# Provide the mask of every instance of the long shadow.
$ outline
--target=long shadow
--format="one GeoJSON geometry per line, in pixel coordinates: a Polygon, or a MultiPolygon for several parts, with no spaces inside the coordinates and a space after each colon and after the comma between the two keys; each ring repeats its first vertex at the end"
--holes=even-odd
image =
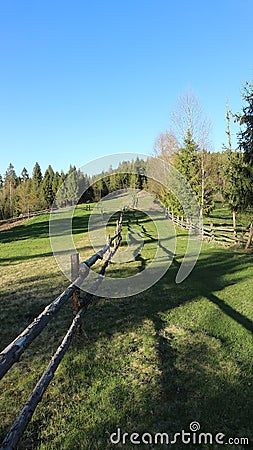
{"type": "Polygon", "coordinates": [[[48,221],[36,223],[29,223],[29,219],[28,221],[20,225],[18,225],[8,230],[0,231],[0,242],[5,243],[9,243],[14,241],[31,239],[38,238],[48,238],[49,232],[48,221]]]}
{"type": "Polygon", "coordinates": [[[209,300],[217,305],[221,310],[223,312],[237,322],[237,323],[242,325],[242,326],[253,334],[253,322],[242,314],[237,311],[234,309],[229,305],[215,295],[211,293],[207,294],[206,295],[206,296],[209,300]]]}
{"type": "MultiPolygon", "coordinates": [[[[178,286],[174,281],[180,263],[180,259],[174,259],[175,263],[158,283],[147,291],[130,298],[104,300],[90,308],[85,316],[86,330],[93,342],[89,345],[89,358],[87,362],[87,372],[91,374],[90,363],[96,356],[96,342],[101,336],[109,339],[114,335],[134,332],[144,321],[151,321],[154,327],[156,340],[156,349],[159,360],[160,380],[160,389],[157,395],[157,408],[149,412],[149,389],[143,389],[141,409],[134,405],[131,411],[123,411],[120,415],[120,420],[130,428],[124,431],[131,432],[137,430],[178,432],[183,429],[189,431],[189,423],[195,420],[199,421],[203,430],[216,433],[225,431],[228,436],[238,436],[247,435],[252,425],[253,396],[250,394],[252,390],[252,373],[244,376],[243,382],[240,374],[235,380],[218,383],[224,362],[219,359],[216,351],[209,347],[207,340],[200,340],[201,329],[197,331],[186,327],[182,324],[183,331],[191,335],[191,341],[183,340],[179,345],[175,335],[167,333],[166,329],[170,323],[169,314],[191,304],[201,296],[205,297],[213,304],[219,307],[220,313],[219,319],[222,325],[222,317],[229,317],[247,333],[253,333],[253,321],[218,297],[217,292],[221,292],[230,285],[236,285],[239,278],[244,279],[245,275],[241,273],[246,265],[252,264],[253,256],[244,254],[236,255],[224,250],[214,250],[212,254],[203,252],[190,276],[178,286]],[[213,351],[213,367],[209,370],[209,361],[206,355],[213,351]],[[226,429],[221,429],[221,424],[226,424],[226,429]],[[179,352],[183,345],[184,353],[179,352]]],[[[102,430],[114,431],[120,424],[118,418],[107,420],[101,417],[101,422],[88,428],[90,439],[96,444],[97,437],[102,430]]],[[[229,359],[228,349],[233,345],[228,336],[224,336],[223,342],[210,326],[210,338],[221,346],[224,355],[229,359]]],[[[107,449],[111,448],[106,435],[100,439],[101,448],[107,449]]],[[[82,345],[88,345],[86,340],[75,341],[74,350],[82,351],[82,345]]],[[[124,384],[122,396],[130,395],[124,384]]],[[[166,254],[171,258],[171,253],[159,242],[166,254]]],[[[201,333],[207,338],[209,327],[201,333]]],[[[188,449],[206,448],[187,445],[188,449]]],[[[174,449],[181,450],[185,446],[174,446],[174,449]]],[[[245,365],[249,364],[245,359],[245,365]]],[[[239,345],[244,346],[242,341],[239,345]]],[[[75,419],[69,417],[70,421],[75,419]]]]}
{"type": "MultiPolygon", "coordinates": [[[[37,222],[29,221],[29,219],[25,222],[10,229],[0,231],[0,242],[5,243],[9,243],[14,241],[31,239],[44,238],[49,238],[49,215],[45,216],[41,216],[41,220],[37,222]]],[[[88,229],[89,213],[87,213],[82,216],[74,216],[72,223],[72,233],[75,234],[86,233],[88,229]]],[[[65,220],[64,218],[60,219],[60,218],[56,221],[59,225],[59,230],[64,226],[65,220]]]]}
{"type": "MultiPolygon", "coordinates": [[[[174,336],[166,331],[168,323],[163,316],[193,301],[200,295],[204,295],[213,303],[219,306],[222,312],[248,331],[252,332],[252,321],[232,308],[211,292],[223,291],[228,284],[225,277],[230,274],[229,284],[235,283],[242,269],[242,263],[248,264],[253,260],[246,255],[238,259],[228,257],[228,252],[215,252],[212,256],[204,255],[199,261],[191,276],[178,288],[174,281],[179,266],[172,266],[161,281],[147,291],[130,298],[109,300],[98,303],[89,309],[85,318],[85,330],[89,337],[90,343],[86,340],[74,341],[73,352],[82,351],[82,345],[88,346],[87,371],[92,385],[92,379],[90,361],[96,361],[96,341],[98,337],[110,339],[113,335],[131,333],[145,321],[149,320],[153,323],[157,343],[155,348],[159,358],[160,382],[157,397],[157,406],[152,415],[148,414],[150,402],[150,392],[148,388],[142,391],[141,405],[132,406],[131,410],[121,413],[118,419],[103,419],[84,431],[96,448],[96,438],[100,435],[101,446],[106,449],[110,448],[107,435],[101,436],[102,430],[106,429],[113,433],[121,423],[124,430],[130,433],[137,430],[168,432],[174,433],[184,429],[189,431],[189,422],[196,420],[201,423],[201,429],[214,433],[225,432],[229,436],[240,436],[251,428],[251,413],[253,406],[253,399],[250,395],[250,384],[252,380],[248,375],[248,385],[242,384],[240,376],[237,383],[216,384],[217,378],[215,365],[211,371],[207,371],[206,366],[210,362],[204,357],[211,351],[206,342],[198,341],[198,333],[192,331],[193,341],[185,342],[185,363],[190,372],[183,370],[178,362],[178,358],[182,358],[174,336]],[[224,425],[226,421],[226,430],[220,427],[224,425]],[[126,423],[129,429],[124,429],[126,423]]],[[[129,396],[126,387],[117,386],[117,396],[129,396]]],[[[214,353],[214,364],[220,367],[222,363],[214,353]]],[[[224,339],[223,346],[227,348],[232,344],[224,339]]],[[[204,448],[188,445],[187,448],[193,449],[204,448]]],[[[105,376],[110,377],[105,366],[105,376]]],[[[173,447],[181,450],[184,446],[173,447]]],[[[70,424],[73,418],[69,417],[70,424]]],[[[147,448],[145,445],[138,448],[147,448]]]]}
{"type": "MultiPolygon", "coordinates": [[[[242,435],[243,429],[249,432],[251,425],[251,413],[253,406],[253,399],[250,395],[252,379],[252,374],[245,375],[245,381],[241,385],[241,377],[237,377],[237,382],[217,383],[219,378],[214,365],[213,370],[208,370],[208,354],[213,351],[208,342],[199,340],[199,332],[191,331],[193,342],[185,343],[185,364],[189,366],[189,373],[177,367],[177,360],[178,356],[175,343],[175,337],[166,335],[167,322],[162,319],[164,315],[193,301],[200,295],[205,297],[220,308],[221,312],[249,332],[253,333],[253,324],[252,320],[236,310],[212,293],[221,291],[230,285],[236,284],[244,265],[252,263],[252,257],[246,255],[228,260],[228,252],[217,251],[212,255],[205,256],[200,259],[192,275],[178,288],[174,282],[179,262],[166,274],[160,282],[147,291],[130,299],[111,300],[90,310],[89,320],[94,324],[94,314],[96,314],[96,324],[92,332],[106,335],[110,326],[110,334],[131,332],[144,321],[151,320],[154,325],[157,343],[156,348],[159,358],[161,391],[160,404],[157,410],[157,414],[149,424],[151,430],[157,428],[161,431],[171,430],[175,432],[183,429],[187,430],[191,421],[198,420],[204,429],[214,433],[221,432],[226,432],[228,436],[242,435]],[[230,274],[230,281],[225,279],[230,274]],[[248,379],[248,387],[244,386],[248,379]]],[[[211,338],[218,340],[227,352],[233,342],[227,337],[221,338],[211,334],[211,338]]],[[[214,362],[222,373],[224,362],[214,353],[214,362]]],[[[142,428],[146,415],[139,415],[139,420],[134,429],[142,428]]],[[[205,447],[187,446],[194,449],[205,447]]],[[[116,423],[111,425],[111,429],[116,428],[116,423]]],[[[182,445],[174,448],[182,449],[182,445]]],[[[221,315],[219,321],[223,320],[221,315]]],[[[145,405],[147,400],[143,399],[145,405]]]]}

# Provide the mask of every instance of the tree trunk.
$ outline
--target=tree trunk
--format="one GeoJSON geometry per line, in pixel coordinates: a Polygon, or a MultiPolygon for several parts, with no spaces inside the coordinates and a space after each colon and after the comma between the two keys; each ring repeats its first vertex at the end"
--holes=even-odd
{"type": "Polygon", "coordinates": [[[201,208],[202,220],[203,218],[204,204],[205,186],[205,178],[204,161],[204,156],[203,151],[202,149],[201,160],[201,208]]]}
{"type": "Polygon", "coordinates": [[[249,232],[249,236],[246,244],[245,249],[249,249],[252,243],[253,235],[253,222],[251,222],[249,232]]]}

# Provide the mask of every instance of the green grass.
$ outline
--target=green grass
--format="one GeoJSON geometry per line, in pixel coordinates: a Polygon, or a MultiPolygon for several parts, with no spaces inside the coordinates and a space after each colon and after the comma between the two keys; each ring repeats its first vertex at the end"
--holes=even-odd
{"type": "MultiPolygon", "coordinates": [[[[201,425],[201,430],[214,433],[223,432],[227,437],[239,436],[252,437],[253,385],[253,346],[252,269],[253,255],[238,249],[227,249],[203,242],[201,253],[193,272],[183,283],[176,285],[175,277],[186,248],[187,236],[182,230],[178,230],[178,236],[175,260],[164,277],[150,289],[133,297],[118,299],[98,299],[85,314],[82,335],[75,337],[20,442],[18,449],[63,450],[83,449],[98,450],[144,448],[153,448],[147,445],[112,445],[108,437],[119,427],[125,432],[166,432],[172,434],[183,429],[189,431],[189,422],[198,421],[201,425]]],[[[52,254],[48,234],[48,215],[34,218],[0,234],[1,268],[1,319],[0,340],[2,349],[50,302],[70,283],[59,270],[52,254]]],[[[0,383],[0,439],[4,436],[60,342],[72,318],[71,300],[49,324],[0,383]]],[[[145,242],[141,255],[123,267],[119,263],[109,266],[108,276],[127,276],[140,272],[151,261],[156,247],[157,233],[153,225],[144,214],[127,212],[123,233],[124,238],[129,228],[141,232],[145,242]]],[[[89,238],[87,232],[89,213],[80,206],[76,211],[74,222],[74,240],[83,259],[91,255],[89,238]]],[[[220,446],[188,446],[185,448],[220,448],[220,446]]],[[[113,217],[107,231],[113,232],[113,217]]],[[[156,449],[168,448],[157,444],[156,449]]],[[[172,447],[182,450],[182,445],[172,447]]],[[[236,445],[229,448],[243,448],[236,445]]]]}
{"type": "MultiPolygon", "coordinates": [[[[204,218],[204,224],[209,225],[211,222],[214,226],[227,227],[232,227],[233,225],[232,212],[227,204],[220,201],[215,201],[215,206],[213,210],[208,217],[204,218]]],[[[250,212],[238,212],[236,217],[237,225],[239,228],[248,226],[252,220],[252,211],[250,212]]]]}

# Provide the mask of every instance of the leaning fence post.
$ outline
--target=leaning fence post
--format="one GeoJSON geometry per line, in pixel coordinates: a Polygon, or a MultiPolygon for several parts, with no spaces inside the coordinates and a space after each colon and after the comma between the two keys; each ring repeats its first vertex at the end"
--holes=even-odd
{"type": "MultiPolygon", "coordinates": [[[[76,280],[77,277],[78,279],[79,273],[79,253],[76,253],[71,255],[71,280],[72,282],[76,280]]],[[[72,299],[73,303],[73,312],[74,316],[78,313],[79,307],[80,291],[79,287],[78,289],[77,287],[73,293],[72,299]]],[[[76,333],[79,334],[81,330],[80,324],[77,328],[76,333]]]]}

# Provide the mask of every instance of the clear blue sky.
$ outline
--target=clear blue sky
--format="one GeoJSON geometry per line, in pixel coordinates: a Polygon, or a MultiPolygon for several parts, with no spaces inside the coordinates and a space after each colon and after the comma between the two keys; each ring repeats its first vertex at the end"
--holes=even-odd
{"type": "Polygon", "coordinates": [[[239,0],[110,0],[0,0],[0,174],[4,174],[8,165],[12,161],[18,176],[25,165],[31,174],[35,161],[39,162],[44,172],[49,163],[56,170],[67,170],[70,163],[80,166],[95,158],[109,153],[128,152],[151,153],[155,139],[160,132],[170,128],[170,113],[177,103],[177,98],[189,89],[199,98],[202,107],[212,124],[211,138],[214,150],[220,150],[226,140],[224,119],[226,98],[229,97],[230,107],[235,113],[242,108],[241,90],[245,82],[253,79],[253,36],[252,32],[253,14],[253,0],[239,0]]]}

